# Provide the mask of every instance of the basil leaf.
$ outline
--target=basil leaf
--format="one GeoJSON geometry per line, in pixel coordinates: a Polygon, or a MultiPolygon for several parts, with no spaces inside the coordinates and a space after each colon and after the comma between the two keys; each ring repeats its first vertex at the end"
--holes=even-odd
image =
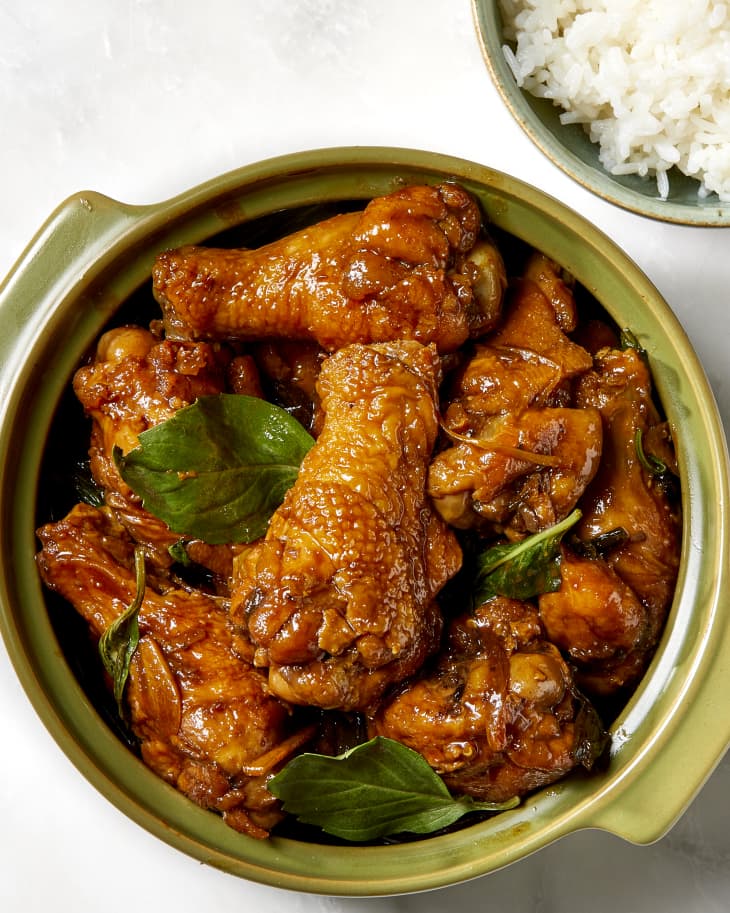
{"type": "Polygon", "coordinates": [[[490,598],[500,595],[524,601],[542,593],[553,592],[560,587],[560,544],[563,534],[576,523],[581,515],[580,509],[576,509],[562,521],[517,543],[498,544],[479,555],[476,560],[477,571],[472,596],[475,605],[481,604],[490,598]]]}
{"type": "Polygon", "coordinates": [[[168,525],[175,532],[213,544],[253,541],[263,535],[270,518],[297,477],[302,459],[313,443],[313,437],[283,409],[259,398],[234,393],[201,397],[169,419],[139,435],[139,446],[125,455],[115,447],[114,459],[122,478],[141,499],[145,508],[168,525]]]}
{"type": "Polygon", "coordinates": [[[73,481],[75,490],[79,500],[92,506],[100,507],[104,506],[104,493],[92,477],[89,465],[89,460],[77,465],[73,475],[73,481]]]}
{"type": "Polygon", "coordinates": [[[591,703],[583,695],[578,695],[579,705],[574,722],[575,740],[575,760],[587,770],[591,770],[603,753],[610,741],[610,736],[606,731],[598,713],[591,703]]]}
{"type": "Polygon", "coordinates": [[[582,540],[577,537],[572,537],[570,541],[571,548],[582,557],[594,560],[603,559],[611,552],[626,544],[630,537],[628,532],[622,527],[617,527],[590,539],[582,540]]]}
{"type": "Polygon", "coordinates": [[[620,333],[619,348],[623,351],[630,349],[634,349],[643,360],[647,360],[647,353],[633,332],[627,328],[623,328],[620,333]]]}
{"type": "Polygon", "coordinates": [[[378,736],[336,757],[306,753],[295,758],[267,783],[269,791],[281,800],[285,811],[298,817],[303,823],[316,825],[326,832],[353,842],[362,842],[402,832],[430,833],[449,825],[470,812],[481,811],[496,812],[515,807],[520,801],[516,798],[504,803],[478,802],[467,796],[453,798],[443,782],[421,755],[397,741],[378,736]]]}
{"type": "Polygon", "coordinates": [[[659,476],[665,474],[668,470],[666,463],[657,457],[646,452],[643,446],[643,432],[641,428],[636,428],[634,441],[636,454],[639,461],[642,466],[650,475],[659,476]]]}
{"type": "Polygon", "coordinates": [[[186,543],[184,539],[179,539],[178,541],[169,546],[167,550],[169,555],[173,561],[185,567],[189,567],[192,563],[186,548],[186,543]]]}
{"type": "Polygon", "coordinates": [[[142,604],[146,583],[144,552],[141,547],[137,547],[134,554],[136,585],[136,593],[133,601],[106,629],[99,640],[98,649],[103,665],[112,679],[114,695],[120,716],[124,716],[122,699],[131,661],[139,641],[138,615],[142,604]]]}

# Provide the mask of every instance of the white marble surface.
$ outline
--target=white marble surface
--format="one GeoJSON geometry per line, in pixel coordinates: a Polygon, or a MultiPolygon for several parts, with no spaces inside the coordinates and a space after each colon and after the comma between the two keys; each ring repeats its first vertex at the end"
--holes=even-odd
{"type": "MultiPolygon", "coordinates": [[[[640,264],[677,312],[709,373],[726,426],[730,428],[730,321],[730,231],[678,227],[649,222],[598,200],[559,172],[528,141],[502,107],[481,60],[467,0],[87,0],[0,0],[0,276],[5,274],[51,209],[73,192],[91,188],[130,203],[158,201],[224,171],[273,155],[322,146],[375,144],[418,147],[480,161],[536,184],[593,220],[640,264]]],[[[638,848],[599,832],[578,833],[522,862],[471,883],[415,897],[356,900],[301,895],[247,883],[197,863],[148,835],[96,793],[63,755],[34,714],[0,646],[0,908],[7,913],[90,913],[156,909],[314,913],[384,913],[388,911],[498,910],[537,913],[725,913],[730,907],[730,758],[721,763],[687,813],[668,836],[652,847],[638,848]]]]}

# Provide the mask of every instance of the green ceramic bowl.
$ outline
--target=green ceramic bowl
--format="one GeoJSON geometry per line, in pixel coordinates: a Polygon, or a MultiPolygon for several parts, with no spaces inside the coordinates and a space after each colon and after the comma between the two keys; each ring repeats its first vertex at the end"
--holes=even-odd
{"type": "Polygon", "coordinates": [[[721,757],[730,740],[726,695],[730,687],[730,629],[726,616],[728,597],[728,462],[724,432],[702,368],[677,320],[646,277],[608,238],[563,205],[519,181],[471,162],[410,150],[351,148],[296,154],[239,169],[161,204],[131,207],[92,192],[77,194],[58,207],[34,239],[0,289],[0,568],[0,621],[11,659],[35,709],[67,755],[94,786],[131,819],[188,855],[253,881],[319,894],[386,895],[444,886],[487,873],[522,858],[566,834],[585,828],[600,828],[642,845],[661,837],[683,812],[721,757]],[[204,241],[298,207],[368,199],[405,182],[433,182],[455,178],[477,196],[494,225],[539,248],[571,270],[621,325],[630,325],[649,354],[657,386],[678,446],[684,502],[684,544],[680,577],[668,627],[657,654],[633,698],[613,726],[613,746],[607,769],[590,776],[576,776],[535,794],[520,807],[458,831],[397,846],[337,847],[284,838],[257,841],[235,833],[212,813],[203,811],[148,771],[113,732],[80,679],[74,658],[59,640],[34,564],[40,493],[49,485],[40,470],[55,414],[75,367],[104,325],[135,292],[146,285],[155,253],[168,246],[204,241]]]}
{"type": "Polygon", "coordinates": [[[559,118],[561,110],[545,99],[537,98],[519,88],[503,54],[504,39],[499,0],[472,0],[473,15],[485,62],[496,86],[515,119],[540,150],[558,167],[589,190],[608,201],[635,213],[666,222],[704,226],[730,226],[730,203],[722,202],[714,192],[704,199],[697,198],[698,182],[682,174],[675,168],[670,171],[670,193],[665,201],[658,197],[656,183],[653,178],[643,179],[635,175],[613,176],[604,169],[598,158],[598,146],[592,143],[580,125],[561,125],[559,118]]]}

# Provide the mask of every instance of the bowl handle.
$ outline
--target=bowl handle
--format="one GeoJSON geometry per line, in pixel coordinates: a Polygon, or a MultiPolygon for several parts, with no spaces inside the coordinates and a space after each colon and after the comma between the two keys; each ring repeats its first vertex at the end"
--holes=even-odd
{"type": "Polygon", "coordinates": [[[76,193],[60,204],[41,226],[0,285],[0,323],[13,331],[0,334],[0,400],[4,399],[7,385],[11,383],[14,371],[13,354],[23,351],[22,339],[30,340],[44,323],[60,298],[69,292],[87,273],[92,264],[103,264],[116,244],[143,221],[144,216],[155,210],[155,206],[130,206],[93,191],[76,193]]]}
{"type": "Polygon", "coordinates": [[[0,300],[4,300],[9,293],[16,294],[18,285],[32,265],[35,294],[30,296],[31,300],[37,299],[38,282],[46,280],[41,287],[55,286],[57,281],[72,268],[77,275],[83,266],[102,256],[112,240],[116,240],[148,210],[155,207],[129,206],[94,191],[76,193],[60,204],[41,226],[0,285],[0,300]]]}
{"type": "Polygon", "coordinates": [[[722,637],[724,644],[714,655],[714,662],[705,666],[705,675],[698,677],[682,699],[693,711],[682,713],[676,725],[671,725],[631,764],[643,768],[639,776],[624,776],[618,787],[612,790],[612,801],[601,803],[591,812],[588,826],[606,830],[633,843],[644,845],[652,843],[666,835],[689,807],[713,772],[722,761],[730,745],[730,728],[727,722],[727,695],[730,688],[730,669],[726,657],[730,656],[730,625],[725,625],[722,637]]]}

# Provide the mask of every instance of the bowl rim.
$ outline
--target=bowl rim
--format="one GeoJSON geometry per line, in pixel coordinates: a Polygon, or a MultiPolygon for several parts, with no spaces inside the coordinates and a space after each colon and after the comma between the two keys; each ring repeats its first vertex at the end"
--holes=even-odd
{"type": "Polygon", "coordinates": [[[709,228],[730,226],[730,204],[719,200],[715,194],[694,204],[649,197],[624,184],[599,166],[591,167],[558,140],[537,114],[533,106],[541,102],[519,87],[503,54],[502,23],[498,0],[471,0],[472,17],[483,59],[495,87],[516,122],[539,150],[557,167],[590,192],[612,204],[642,217],[668,223],[709,228]]]}
{"type": "Polygon", "coordinates": [[[48,218],[0,288],[0,316],[11,331],[0,342],[0,550],[4,571],[0,585],[0,629],[19,678],[32,705],[61,748],[92,784],[127,816],[188,855],[255,882],[317,894],[381,896],[443,887],[494,871],[578,829],[597,826],[637,843],[653,842],[676,821],[724,754],[730,740],[730,722],[723,724],[720,695],[730,683],[730,627],[720,617],[728,596],[728,461],[726,439],[705,373],[672,311],[638,267],[597,228],[558,201],[519,180],[473,162],[429,152],[383,147],[334,148],[289,154],[239,168],[160,203],[131,207],[90,191],[71,196],[48,218]],[[477,194],[493,223],[531,243],[539,235],[542,249],[559,261],[581,260],[575,276],[611,310],[605,296],[631,292],[632,301],[646,305],[637,332],[647,349],[672,423],[690,422],[694,434],[678,448],[686,496],[683,567],[668,634],[636,694],[614,726],[610,771],[603,779],[576,777],[542,791],[514,810],[458,832],[392,847],[317,847],[280,837],[263,843],[239,835],[157,778],[129,753],[99,719],[59,651],[45,609],[38,575],[31,581],[34,513],[40,454],[58,398],[83,350],[130,290],[142,283],[157,250],[193,238],[203,240],[287,199],[303,203],[329,193],[332,199],[369,198],[386,185],[453,178],[477,194]],[[679,769],[683,787],[668,797],[665,788],[679,769]],[[693,607],[693,586],[703,609],[697,621],[693,607]],[[704,439],[707,449],[701,457],[691,443],[704,439]],[[55,375],[37,369],[53,358],[55,375]],[[595,282],[594,269],[610,277],[595,282]],[[653,699],[663,693],[659,710],[653,699]]]}

